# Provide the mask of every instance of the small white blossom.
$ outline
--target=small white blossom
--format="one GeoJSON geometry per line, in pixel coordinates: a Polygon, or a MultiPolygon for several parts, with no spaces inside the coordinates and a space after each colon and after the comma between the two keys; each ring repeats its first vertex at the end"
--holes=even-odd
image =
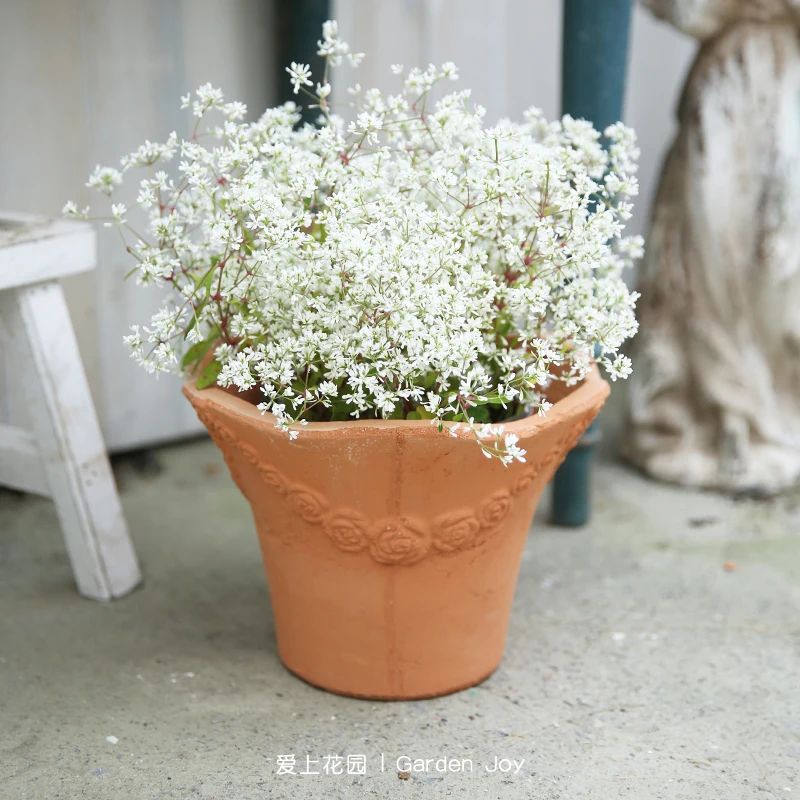
{"type": "Polygon", "coordinates": [[[124,337],[123,338],[124,343],[128,345],[133,351],[138,351],[143,347],[143,341],[140,332],[140,326],[135,325],[130,327],[133,333],[124,337]]]}
{"type": "Polygon", "coordinates": [[[214,87],[209,82],[197,88],[196,99],[192,105],[194,116],[200,118],[207,112],[213,108],[221,108],[223,104],[224,98],[222,91],[214,87]]]}
{"type": "Polygon", "coordinates": [[[519,437],[508,432],[504,437],[504,458],[507,459],[507,463],[510,463],[515,460],[525,464],[525,459],[526,451],[518,446],[519,437]]]}
{"type": "Polygon", "coordinates": [[[122,182],[122,174],[116,169],[109,167],[101,167],[98,163],[86,184],[87,187],[94,188],[103,193],[110,196],[113,192],[122,182]]]}
{"type": "Polygon", "coordinates": [[[244,103],[237,101],[227,103],[223,107],[223,112],[228,119],[234,121],[239,121],[243,119],[247,112],[247,107],[244,103]]]}
{"type": "Polygon", "coordinates": [[[606,359],[603,363],[610,378],[615,381],[619,378],[626,378],[632,373],[632,366],[630,358],[623,355],[617,354],[613,361],[606,359]]]}
{"type": "Polygon", "coordinates": [[[443,77],[452,80],[457,80],[459,76],[458,73],[458,68],[452,61],[448,61],[443,64],[441,69],[443,77]]]}
{"type": "Polygon", "coordinates": [[[310,80],[311,72],[309,65],[300,63],[292,62],[290,67],[285,68],[290,76],[290,80],[293,86],[294,94],[298,94],[302,86],[312,86],[313,82],[310,80]]]}
{"type": "Polygon", "coordinates": [[[165,144],[153,143],[148,140],[135,151],[126,156],[121,159],[121,164],[124,172],[134,167],[139,167],[152,166],[160,161],[169,161],[173,156],[178,144],[177,134],[173,132],[165,144]]]}
{"type": "Polygon", "coordinates": [[[323,36],[322,40],[318,41],[318,49],[317,54],[328,59],[331,65],[336,66],[340,64],[343,57],[349,54],[349,46],[338,38],[338,22],[330,20],[323,23],[323,36]]]}
{"type": "Polygon", "coordinates": [[[69,201],[62,207],[62,214],[65,216],[81,220],[89,220],[90,208],[89,206],[79,210],[73,201],[69,201]]]}

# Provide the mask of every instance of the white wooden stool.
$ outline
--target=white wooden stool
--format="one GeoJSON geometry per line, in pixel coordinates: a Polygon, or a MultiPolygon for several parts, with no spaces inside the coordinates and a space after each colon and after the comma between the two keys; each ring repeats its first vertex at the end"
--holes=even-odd
{"type": "Polygon", "coordinates": [[[59,278],[93,269],[96,263],[95,233],[87,223],[37,218],[25,215],[0,213],[0,327],[13,381],[22,387],[33,430],[0,424],[0,484],[53,498],[79,592],[86,597],[106,600],[126,594],[140,582],[141,575],[122,511],[59,278]]]}

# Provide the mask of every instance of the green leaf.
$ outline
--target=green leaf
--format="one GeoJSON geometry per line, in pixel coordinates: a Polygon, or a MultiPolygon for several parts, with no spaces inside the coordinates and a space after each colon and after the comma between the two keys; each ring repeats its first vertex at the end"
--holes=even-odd
{"type": "Polygon", "coordinates": [[[475,422],[482,423],[486,423],[490,422],[490,417],[489,410],[483,405],[469,408],[469,415],[473,418],[475,422]]]}
{"type": "Polygon", "coordinates": [[[192,318],[184,333],[184,340],[188,336],[189,332],[194,328],[197,322],[198,318],[195,313],[192,318]]]}
{"type": "Polygon", "coordinates": [[[212,265],[203,276],[198,278],[196,282],[196,290],[205,289],[207,294],[210,294],[212,283],[215,277],[216,267],[212,265]]]}
{"type": "Polygon", "coordinates": [[[347,402],[340,399],[335,399],[331,404],[331,417],[332,421],[346,421],[353,419],[350,415],[351,406],[347,402]]]}
{"type": "Polygon", "coordinates": [[[496,326],[496,332],[502,336],[504,336],[510,332],[512,328],[512,320],[505,319],[498,322],[496,326]]]}
{"type": "Polygon", "coordinates": [[[197,342],[189,348],[183,357],[181,364],[181,369],[185,370],[189,366],[198,362],[206,355],[218,338],[218,332],[215,328],[209,337],[203,341],[197,342]]]}
{"type": "Polygon", "coordinates": [[[418,412],[412,411],[413,412],[409,412],[406,416],[406,419],[411,420],[421,420],[422,418],[420,414],[418,412]]]}
{"type": "Polygon", "coordinates": [[[223,366],[215,359],[214,359],[204,368],[197,380],[196,386],[199,391],[215,384],[218,376],[223,366]]]}
{"type": "Polygon", "coordinates": [[[420,405],[416,407],[415,413],[418,415],[418,419],[433,419],[435,415],[432,414],[426,410],[423,406],[420,405]]]}

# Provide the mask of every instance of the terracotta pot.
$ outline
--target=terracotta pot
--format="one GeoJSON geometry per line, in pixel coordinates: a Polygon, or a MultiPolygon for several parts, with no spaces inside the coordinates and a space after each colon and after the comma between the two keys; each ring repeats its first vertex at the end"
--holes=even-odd
{"type": "Polygon", "coordinates": [[[489,676],[501,662],[516,581],[526,537],[542,490],[564,457],[598,413],[610,389],[595,370],[580,386],[558,401],[545,418],[531,417],[505,424],[506,430],[518,434],[528,462],[506,466],[484,457],[468,431],[453,437],[424,421],[358,421],[307,424],[294,441],[273,427],[274,417],[262,414],[247,400],[217,388],[197,390],[191,380],[183,390],[222,451],[232,475],[253,509],[271,594],[280,656],[287,668],[310,683],[340,694],[383,699],[403,699],[436,696],[474,685],[489,676]]]}

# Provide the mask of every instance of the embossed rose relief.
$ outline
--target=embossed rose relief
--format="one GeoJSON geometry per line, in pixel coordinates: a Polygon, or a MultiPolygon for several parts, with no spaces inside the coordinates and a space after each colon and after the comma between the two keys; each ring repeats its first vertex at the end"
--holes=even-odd
{"type": "Polygon", "coordinates": [[[476,544],[481,528],[481,523],[475,514],[471,511],[462,510],[443,515],[437,518],[435,522],[435,533],[434,546],[440,553],[452,553],[467,549],[476,544]]]}
{"type": "MultiPolygon", "coordinates": [[[[497,533],[509,514],[515,498],[525,493],[539,476],[571,446],[569,442],[579,439],[586,427],[580,422],[573,426],[560,438],[555,447],[540,463],[524,470],[511,491],[497,490],[478,508],[459,509],[436,517],[430,525],[410,517],[390,518],[375,522],[351,508],[331,508],[325,497],[304,485],[290,481],[275,467],[262,462],[255,448],[239,439],[224,425],[210,418],[205,411],[198,409],[198,415],[217,444],[234,447],[246,461],[256,468],[265,485],[282,498],[294,515],[309,524],[320,527],[331,543],[341,550],[352,553],[367,552],[378,563],[401,566],[416,564],[428,555],[454,555],[482,545],[492,535],[497,533]]],[[[226,460],[237,483],[241,483],[236,465],[226,455],[226,460]]]]}
{"type": "Polygon", "coordinates": [[[328,514],[323,520],[323,531],[338,548],[350,552],[359,552],[365,549],[369,543],[369,522],[363,515],[356,511],[348,509],[339,509],[328,514]]]}
{"type": "Polygon", "coordinates": [[[395,520],[391,519],[377,524],[370,532],[370,541],[369,548],[370,554],[377,562],[386,564],[407,565],[413,564],[421,560],[428,554],[430,547],[430,535],[424,524],[413,522],[405,518],[395,520]]]}

